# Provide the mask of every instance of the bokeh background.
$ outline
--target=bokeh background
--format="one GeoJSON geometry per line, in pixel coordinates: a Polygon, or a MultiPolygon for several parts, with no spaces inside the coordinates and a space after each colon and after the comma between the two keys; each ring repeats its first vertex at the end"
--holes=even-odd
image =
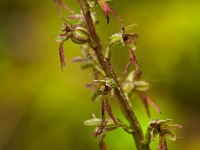
{"type": "MultiPolygon", "coordinates": [[[[0,150],[80,150],[85,149],[90,150],[99,149],[95,139],[92,134],[94,128],[83,125],[84,120],[90,119],[93,112],[100,118],[100,101],[92,103],[90,99],[92,95],[93,91],[86,89],[84,84],[92,82],[93,77],[91,70],[80,70],[80,64],[72,63],[71,58],[80,55],[79,45],[75,45],[69,40],[64,45],[66,57],[66,68],[61,73],[58,52],[59,43],[54,40],[58,33],[61,29],[63,21],[57,18],[58,14],[53,2],[53,0],[45,1],[36,0],[32,1],[20,0],[18,1],[10,0],[0,1],[0,115],[0,150]]],[[[158,115],[151,107],[151,112],[152,118],[156,118],[163,119],[172,118],[174,123],[182,124],[183,129],[176,131],[178,139],[175,143],[168,140],[168,148],[171,150],[191,150],[200,149],[200,91],[199,87],[200,83],[200,1],[196,0],[185,1],[177,0],[160,1],[158,0],[149,1],[145,0],[141,1],[137,0],[113,0],[110,4],[123,20],[126,26],[133,23],[139,24],[132,31],[140,34],[140,38],[136,40],[137,44],[137,49],[136,53],[140,68],[143,72],[143,79],[151,83],[151,89],[147,93],[161,108],[162,114],[158,115]]],[[[111,132],[106,136],[105,140],[111,150],[131,149],[135,149],[132,137],[126,133],[121,129],[111,132]]],[[[93,10],[96,11],[100,22],[97,29],[105,47],[110,35],[115,32],[120,31],[121,26],[118,20],[110,14],[110,24],[105,27],[106,20],[98,6],[93,10]]],[[[113,65],[118,76],[123,80],[124,76],[121,75],[129,58],[127,50],[123,48],[117,48],[113,53],[111,62],[113,65]]],[[[147,116],[141,101],[135,93],[132,100],[132,106],[142,126],[145,131],[150,120],[147,116]]],[[[114,115],[126,122],[115,99],[111,103],[114,115]]],[[[75,0],[65,0],[64,2],[77,13],[81,12],[75,0]]],[[[159,140],[151,143],[151,149],[156,149],[159,140]]],[[[67,17],[68,13],[62,9],[63,15],[67,17]]]]}

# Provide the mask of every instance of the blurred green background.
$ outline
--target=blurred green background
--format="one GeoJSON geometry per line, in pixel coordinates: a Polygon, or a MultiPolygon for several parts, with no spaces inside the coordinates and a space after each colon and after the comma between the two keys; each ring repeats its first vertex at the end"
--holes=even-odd
{"type": "MultiPolygon", "coordinates": [[[[90,101],[93,91],[86,89],[85,84],[91,82],[93,78],[92,71],[88,70],[84,71],[80,69],[80,64],[71,63],[71,58],[80,55],[79,46],[74,44],[69,40],[64,45],[66,57],[66,68],[61,73],[58,52],[59,43],[54,40],[58,33],[61,29],[63,21],[59,19],[57,11],[52,0],[48,1],[42,1],[9,0],[0,2],[0,106],[0,150],[66,150],[99,149],[95,139],[92,134],[94,128],[83,125],[84,120],[90,119],[93,111],[100,118],[100,109],[101,105],[100,101],[93,103],[90,101]]],[[[158,115],[151,107],[151,112],[152,118],[156,118],[163,119],[172,118],[174,123],[182,124],[183,128],[176,131],[178,139],[175,143],[168,140],[168,149],[173,150],[182,149],[186,150],[200,149],[200,92],[199,88],[200,82],[200,1],[195,0],[187,1],[175,0],[161,1],[157,0],[149,1],[145,0],[141,1],[137,0],[113,0],[110,4],[123,20],[126,26],[135,23],[139,24],[132,31],[140,34],[140,38],[136,40],[137,44],[137,49],[136,54],[140,68],[143,72],[143,79],[151,83],[152,88],[147,93],[161,108],[162,114],[158,115]]],[[[111,150],[131,149],[135,149],[132,137],[124,132],[121,128],[112,132],[106,136],[105,140],[111,150]]],[[[101,10],[97,7],[93,10],[96,11],[100,22],[97,29],[105,47],[110,35],[115,32],[120,31],[120,24],[118,20],[110,14],[110,24],[105,27],[106,21],[101,10]]],[[[127,49],[121,48],[117,48],[113,53],[111,62],[113,65],[117,74],[122,78],[126,77],[121,75],[129,58],[127,49]]],[[[136,94],[132,102],[133,108],[142,126],[145,131],[150,120],[147,116],[141,101],[136,94]]],[[[114,115],[124,121],[125,120],[115,99],[111,103],[114,115]]],[[[64,2],[77,13],[81,12],[75,0],[65,0],[64,2]]],[[[150,144],[152,150],[157,148],[158,140],[150,144]]],[[[63,15],[67,17],[68,13],[62,9],[63,15]]]]}

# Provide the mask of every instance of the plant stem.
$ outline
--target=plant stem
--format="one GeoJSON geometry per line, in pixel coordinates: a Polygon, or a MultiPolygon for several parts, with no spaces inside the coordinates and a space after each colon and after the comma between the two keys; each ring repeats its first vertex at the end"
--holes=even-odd
{"type": "Polygon", "coordinates": [[[136,117],[123,92],[119,82],[117,79],[117,77],[109,61],[104,57],[102,44],[96,32],[95,27],[92,20],[90,13],[89,7],[87,3],[87,0],[78,0],[78,2],[79,4],[86,21],[87,26],[93,46],[92,46],[95,52],[99,62],[103,70],[105,71],[106,75],[114,80],[117,88],[115,89],[115,93],[117,97],[120,107],[125,117],[126,117],[130,124],[130,126],[133,131],[132,135],[134,139],[136,146],[138,150],[149,150],[149,145],[147,144],[143,144],[144,137],[142,132],[141,127],[136,117]]]}

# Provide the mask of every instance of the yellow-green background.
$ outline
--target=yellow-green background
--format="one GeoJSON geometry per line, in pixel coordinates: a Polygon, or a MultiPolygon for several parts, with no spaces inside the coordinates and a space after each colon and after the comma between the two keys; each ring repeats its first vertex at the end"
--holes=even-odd
{"type": "MultiPolygon", "coordinates": [[[[0,150],[79,150],[86,149],[88,150],[99,149],[95,139],[92,134],[94,128],[83,125],[84,120],[91,118],[92,111],[100,118],[100,101],[94,104],[90,101],[93,91],[85,88],[85,84],[91,82],[93,78],[91,70],[80,70],[80,64],[71,63],[70,59],[80,54],[79,47],[68,40],[64,45],[66,57],[66,68],[61,73],[58,52],[59,43],[54,40],[61,28],[63,21],[57,18],[58,14],[53,2],[53,0],[47,1],[34,0],[32,1],[22,0],[16,1],[12,0],[0,1],[0,150]]],[[[137,49],[136,53],[140,68],[143,72],[143,79],[151,83],[152,89],[146,93],[161,107],[162,114],[158,115],[151,107],[152,118],[156,118],[163,119],[172,118],[174,123],[182,124],[183,129],[176,131],[178,139],[175,143],[168,140],[168,146],[169,150],[191,150],[200,149],[200,88],[200,1],[196,0],[187,1],[175,0],[161,1],[157,0],[149,1],[145,0],[141,1],[137,0],[113,0],[110,4],[123,20],[126,26],[133,23],[139,24],[132,31],[140,34],[140,38],[136,40],[137,44],[137,49]]],[[[105,140],[111,150],[135,149],[132,137],[126,133],[121,129],[111,132],[106,136],[105,140]]],[[[94,9],[99,17],[100,23],[97,29],[105,47],[109,37],[113,33],[120,30],[121,24],[110,13],[110,24],[105,27],[106,21],[101,11],[98,7],[94,9]]],[[[120,48],[113,51],[112,63],[117,74],[123,79],[122,73],[129,58],[127,49],[120,48]]],[[[150,120],[147,116],[141,101],[136,94],[132,102],[133,108],[142,126],[143,130],[145,130],[150,120]]],[[[113,109],[113,113],[122,120],[125,120],[115,99],[111,103],[113,109]]],[[[65,0],[65,3],[79,14],[79,7],[76,0],[65,0]]],[[[156,149],[158,140],[151,143],[152,150],[156,149]]],[[[63,15],[67,17],[67,13],[62,9],[63,15]]]]}

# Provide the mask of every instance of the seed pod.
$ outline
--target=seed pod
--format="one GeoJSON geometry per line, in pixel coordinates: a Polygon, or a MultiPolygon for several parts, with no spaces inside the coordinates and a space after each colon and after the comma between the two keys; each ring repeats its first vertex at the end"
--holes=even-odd
{"type": "Polygon", "coordinates": [[[79,44],[85,44],[90,38],[88,31],[83,27],[79,25],[75,25],[72,31],[71,35],[71,39],[74,43],[79,44]]]}
{"type": "Polygon", "coordinates": [[[119,32],[117,33],[115,33],[110,36],[109,43],[106,49],[106,51],[105,55],[106,59],[110,59],[111,53],[111,52],[110,48],[118,46],[122,46],[125,47],[125,44],[123,38],[123,34],[119,32]]]}
{"type": "Polygon", "coordinates": [[[121,46],[125,47],[125,46],[123,38],[123,34],[119,32],[120,33],[115,33],[112,35],[111,36],[109,40],[109,48],[119,46],[123,45],[121,46]]]}

